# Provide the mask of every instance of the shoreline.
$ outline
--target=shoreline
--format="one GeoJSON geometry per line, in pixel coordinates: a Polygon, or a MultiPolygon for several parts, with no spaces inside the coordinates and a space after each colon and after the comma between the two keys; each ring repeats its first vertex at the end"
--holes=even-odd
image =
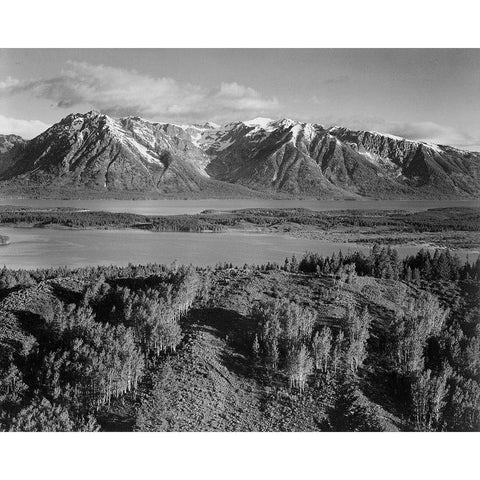
{"type": "MultiPolygon", "coordinates": [[[[22,230],[30,230],[35,229],[44,230],[80,232],[85,231],[107,231],[121,234],[126,232],[152,234],[205,234],[226,235],[231,234],[254,235],[277,236],[292,239],[318,240],[320,242],[330,242],[340,245],[348,245],[357,244],[363,247],[371,247],[375,244],[389,246],[393,248],[402,247],[413,247],[444,250],[448,249],[453,252],[468,252],[474,254],[480,254],[480,240],[470,245],[456,246],[448,242],[437,242],[441,239],[431,239],[432,236],[445,236],[445,232],[425,232],[423,239],[420,233],[415,234],[415,238],[405,238],[401,241],[395,243],[385,240],[381,233],[371,233],[347,232],[340,230],[308,230],[284,231],[268,227],[246,228],[231,227],[218,230],[207,229],[195,231],[171,230],[152,230],[144,228],[128,227],[121,228],[114,226],[98,227],[92,226],[82,227],[72,227],[54,224],[41,226],[33,224],[1,224],[0,231],[3,226],[7,228],[22,230]],[[368,235],[378,235],[378,238],[367,238],[368,235]],[[338,238],[341,234],[345,238],[338,238]]],[[[455,231],[454,235],[462,235],[474,234],[477,232],[455,231]]],[[[7,243],[0,244],[0,246],[12,245],[10,238],[7,243]]],[[[388,234],[395,235],[391,230],[388,234]]]]}
{"type": "Polygon", "coordinates": [[[66,231],[71,233],[73,240],[77,231],[119,231],[119,241],[125,232],[172,233],[235,234],[280,236],[291,239],[327,242],[339,245],[356,245],[359,249],[371,247],[375,244],[387,245],[394,248],[405,247],[420,247],[432,249],[449,249],[453,252],[470,252],[475,255],[480,248],[480,208],[469,206],[456,206],[429,208],[414,212],[400,209],[397,202],[397,210],[388,210],[376,208],[364,209],[313,210],[308,208],[291,206],[282,208],[239,208],[232,210],[210,208],[198,213],[175,215],[155,215],[102,211],[60,207],[40,208],[7,205],[0,208],[0,227],[27,231],[32,229],[66,231]]]}

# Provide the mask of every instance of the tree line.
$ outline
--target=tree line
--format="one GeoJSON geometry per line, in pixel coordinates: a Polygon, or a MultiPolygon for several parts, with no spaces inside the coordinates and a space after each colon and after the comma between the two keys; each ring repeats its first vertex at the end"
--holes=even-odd
{"type": "Polygon", "coordinates": [[[140,228],[156,231],[183,231],[188,232],[221,231],[226,227],[234,227],[245,222],[265,228],[284,223],[292,223],[313,226],[326,230],[346,226],[350,227],[383,228],[412,233],[454,231],[480,231],[480,215],[477,209],[467,207],[431,209],[419,212],[372,210],[316,211],[301,208],[285,209],[245,209],[226,212],[212,211],[207,210],[199,214],[191,215],[150,215],[58,208],[43,210],[25,207],[5,206],[0,209],[0,224],[11,224],[26,223],[40,226],[52,224],[76,228],[140,228]]]}
{"type": "Polygon", "coordinates": [[[385,247],[375,243],[368,254],[358,251],[345,255],[341,251],[330,256],[324,257],[316,253],[307,252],[299,262],[296,258],[286,259],[284,270],[346,277],[349,273],[353,275],[372,276],[378,278],[419,282],[423,280],[427,281],[442,280],[448,281],[463,280],[480,280],[480,255],[473,263],[468,260],[463,265],[458,256],[447,249],[435,249],[433,256],[429,249],[421,249],[416,255],[407,257],[401,260],[397,250],[389,246],[385,247]]]}

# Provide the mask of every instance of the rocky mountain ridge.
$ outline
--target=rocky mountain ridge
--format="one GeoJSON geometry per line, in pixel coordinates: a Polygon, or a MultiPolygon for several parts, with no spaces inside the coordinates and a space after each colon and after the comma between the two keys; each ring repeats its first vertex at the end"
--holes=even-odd
{"type": "Polygon", "coordinates": [[[190,195],[195,192],[236,196],[261,194],[326,198],[367,196],[381,198],[395,198],[476,197],[480,195],[480,153],[466,152],[453,147],[436,145],[369,131],[356,131],[341,127],[327,128],[320,124],[300,122],[289,119],[274,120],[262,118],[220,126],[211,122],[191,125],[152,122],[133,116],[115,119],[95,111],[84,114],[71,114],[29,142],[14,136],[0,136],[0,179],[3,185],[13,184],[23,186],[41,185],[48,189],[62,186],[79,190],[159,192],[190,195]]]}

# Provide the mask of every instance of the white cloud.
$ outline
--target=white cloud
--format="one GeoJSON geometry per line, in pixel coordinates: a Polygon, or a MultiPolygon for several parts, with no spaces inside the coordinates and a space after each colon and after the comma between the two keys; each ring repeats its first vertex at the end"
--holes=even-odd
{"type": "Polygon", "coordinates": [[[418,122],[395,124],[391,126],[392,133],[398,135],[415,140],[420,140],[438,144],[461,146],[469,145],[474,143],[474,139],[469,135],[459,131],[453,127],[440,125],[436,123],[428,121],[423,122],[418,122]]]}
{"type": "Polygon", "coordinates": [[[51,126],[39,120],[27,120],[10,118],[2,115],[0,115],[0,134],[15,134],[20,136],[25,139],[29,139],[33,138],[47,129],[51,126]]]}
{"type": "Polygon", "coordinates": [[[12,95],[18,93],[31,93],[34,97],[48,99],[55,102],[59,107],[66,108],[87,104],[105,113],[116,116],[131,115],[140,115],[154,119],[182,118],[191,119],[203,118],[208,119],[218,119],[232,117],[238,112],[249,112],[255,113],[276,110],[279,102],[274,98],[266,98],[252,88],[235,83],[223,83],[211,90],[195,85],[177,82],[173,79],[164,77],[158,78],[139,73],[135,71],[101,65],[69,61],[59,75],[46,78],[19,82],[10,78],[0,84],[0,95],[12,95]]]}
{"type": "Polygon", "coordinates": [[[4,81],[0,81],[0,89],[5,89],[16,85],[20,82],[18,80],[13,78],[9,76],[4,81]]]}
{"type": "Polygon", "coordinates": [[[473,151],[479,151],[480,139],[476,139],[468,134],[450,126],[441,125],[437,123],[429,121],[415,122],[398,122],[390,121],[377,117],[358,116],[344,117],[335,117],[331,116],[326,119],[326,124],[329,126],[338,125],[347,127],[352,129],[376,131],[393,134],[408,139],[428,142],[430,143],[448,145],[473,151]]]}

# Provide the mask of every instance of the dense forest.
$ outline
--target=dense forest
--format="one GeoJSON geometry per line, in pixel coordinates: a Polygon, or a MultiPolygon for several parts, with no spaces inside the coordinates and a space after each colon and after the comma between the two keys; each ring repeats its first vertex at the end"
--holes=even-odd
{"type": "Polygon", "coordinates": [[[314,252],[276,264],[233,266],[225,263],[208,268],[156,265],[117,267],[60,268],[31,271],[0,270],[0,425],[2,431],[194,430],[451,431],[478,431],[480,424],[479,346],[480,330],[480,259],[462,264],[449,250],[422,251],[401,261],[395,249],[375,245],[369,254],[336,254],[326,258],[314,252]]]}
{"type": "Polygon", "coordinates": [[[246,209],[230,211],[217,211],[207,210],[197,215],[187,215],[149,216],[136,214],[78,210],[65,208],[37,209],[29,207],[4,206],[0,208],[0,224],[9,225],[25,224],[39,226],[60,226],[74,228],[139,228],[155,231],[183,231],[187,232],[216,231],[248,224],[264,228],[270,228],[280,224],[295,224],[315,227],[327,231],[340,227],[386,228],[398,232],[417,232],[480,231],[480,214],[476,208],[461,207],[432,209],[416,212],[397,210],[364,210],[314,211],[302,208],[278,209],[246,209]]]}

